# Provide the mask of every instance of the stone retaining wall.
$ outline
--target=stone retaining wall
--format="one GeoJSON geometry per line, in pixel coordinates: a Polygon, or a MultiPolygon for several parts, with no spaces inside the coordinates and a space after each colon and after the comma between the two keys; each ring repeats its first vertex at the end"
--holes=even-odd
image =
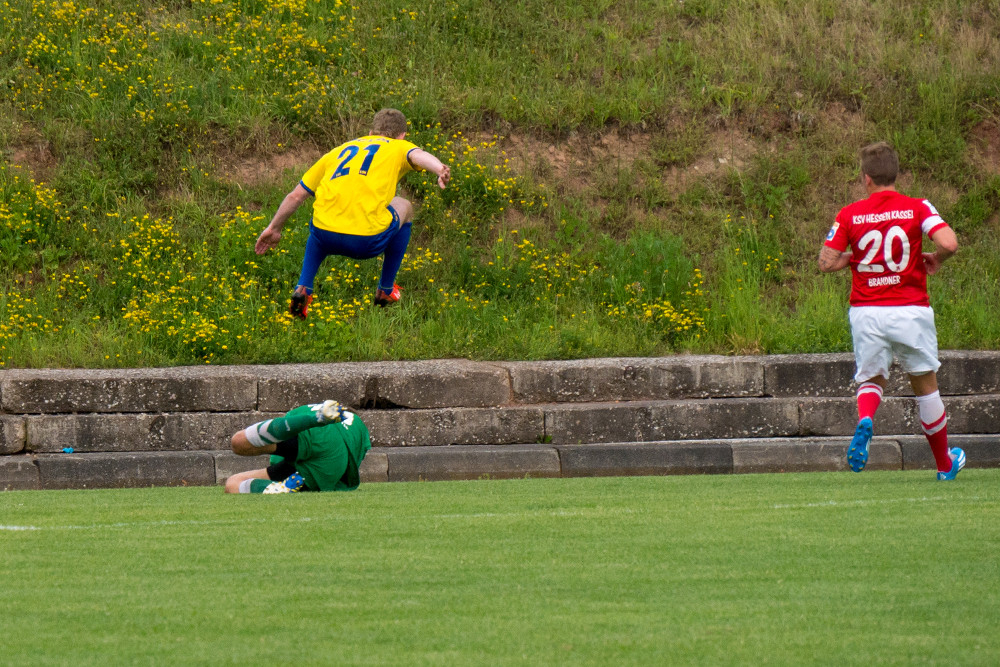
{"type": "MultiPolygon", "coordinates": [[[[742,463],[745,452],[778,451],[787,469],[811,469],[833,449],[822,437],[851,435],[856,420],[852,354],[739,357],[690,356],[534,362],[471,362],[466,360],[111,370],[0,370],[0,488],[214,483],[247,463],[227,452],[230,435],[248,424],[280,414],[297,405],[334,398],[356,409],[369,427],[376,449],[366,462],[369,479],[437,479],[433,465],[448,471],[448,461],[478,461],[479,473],[500,476],[574,476],[582,470],[603,470],[600,460],[614,452],[623,471],[676,470],[736,472],[772,466],[742,463]]],[[[950,434],[1000,434],[1000,352],[943,352],[939,382],[949,413],[950,434]]],[[[919,435],[919,421],[901,373],[895,373],[876,426],[879,434],[919,435]]],[[[901,444],[897,467],[905,467],[901,444]]]]}

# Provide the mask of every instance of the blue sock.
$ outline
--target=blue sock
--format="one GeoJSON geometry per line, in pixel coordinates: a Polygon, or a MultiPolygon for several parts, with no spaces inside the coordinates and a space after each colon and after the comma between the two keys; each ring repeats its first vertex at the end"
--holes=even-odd
{"type": "Polygon", "coordinates": [[[404,223],[390,241],[385,250],[382,270],[379,282],[379,288],[386,293],[392,293],[396,276],[400,268],[411,234],[412,223],[404,223]]]}
{"type": "Polygon", "coordinates": [[[297,285],[306,287],[307,294],[312,294],[314,281],[316,275],[322,262],[326,256],[321,243],[313,234],[310,234],[306,244],[306,248],[299,280],[297,285]]]}

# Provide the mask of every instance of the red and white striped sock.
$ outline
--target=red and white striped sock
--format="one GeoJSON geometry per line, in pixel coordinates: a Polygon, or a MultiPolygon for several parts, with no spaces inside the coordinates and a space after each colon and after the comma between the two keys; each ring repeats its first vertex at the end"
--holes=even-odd
{"type": "Polygon", "coordinates": [[[938,390],[930,394],[916,397],[922,427],[936,461],[938,471],[946,472],[952,469],[952,461],[948,447],[947,430],[947,415],[938,390]]]}
{"type": "Polygon", "coordinates": [[[860,385],[857,392],[857,398],[859,421],[867,417],[873,419],[876,412],[880,404],[883,394],[883,390],[878,384],[871,382],[865,382],[860,385]]]}

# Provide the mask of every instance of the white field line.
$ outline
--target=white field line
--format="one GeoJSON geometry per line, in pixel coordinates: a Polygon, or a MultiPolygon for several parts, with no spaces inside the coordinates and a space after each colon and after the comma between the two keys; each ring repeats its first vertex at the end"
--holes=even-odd
{"type": "MultiPolygon", "coordinates": [[[[144,528],[166,526],[238,525],[253,523],[296,523],[327,520],[342,521],[357,518],[369,518],[353,516],[304,517],[293,519],[253,518],[221,520],[165,520],[141,522],[124,522],[53,526],[11,525],[0,525],[0,531],[73,530],[86,530],[137,527],[144,528]]],[[[587,510],[573,511],[563,510],[547,512],[540,511],[515,513],[436,514],[397,517],[394,515],[382,515],[381,518],[426,519],[468,519],[493,518],[558,517],[578,517],[597,518],[603,516],[637,513],[635,509],[623,509],[587,510]]]]}
{"type": "Polygon", "coordinates": [[[887,504],[904,503],[938,502],[947,501],[980,501],[981,497],[946,497],[939,496],[935,497],[908,498],[896,499],[866,500],[851,500],[841,501],[833,500],[815,503],[791,504],[774,504],[771,509],[788,509],[834,507],[844,507],[887,504]]]}
{"type": "MultiPolygon", "coordinates": [[[[155,528],[161,526],[205,526],[238,525],[250,523],[299,523],[316,520],[321,521],[346,521],[358,517],[352,516],[329,516],[312,518],[307,516],[296,519],[271,519],[260,517],[245,519],[222,519],[198,521],[194,520],[182,521],[121,521],[114,523],[95,523],[65,526],[10,526],[0,525],[0,530],[18,531],[23,530],[95,530],[103,528],[155,528]]],[[[573,511],[561,510],[553,512],[516,512],[498,513],[486,512],[475,514],[427,514],[398,517],[391,514],[383,514],[381,518],[390,519],[398,518],[405,519],[466,519],[540,517],[546,516],[565,517],[579,516],[593,518],[615,514],[635,514],[635,509],[610,509],[608,510],[591,510],[573,511]]]]}
{"type": "MultiPolygon", "coordinates": [[[[253,523],[296,523],[316,521],[341,521],[359,518],[367,520],[368,516],[360,517],[354,515],[332,516],[322,517],[303,517],[296,519],[277,519],[264,517],[220,520],[165,520],[138,522],[99,523],[79,525],[47,526],[43,527],[30,525],[0,525],[0,531],[75,530],[87,530],[125,528],[151,528],[169,526],[242,525],[253,523]]],[[[400,517],[393,515],[380,515],[384,519],[402,518],[407,520],[486,519],[497,519],[543,517],[566,517],[597,518],[614,515],[647,513],[647,511],[626,508],[614,509],[589,509],[569,510],[497,513],[409,515],[400,517]]],[[[864,499],[795,504],[777,504],[769,506],[750,506],[734,508],[723,508],[729,511],[750,511],[841,507],[845,508],[889,504],[955,501],[964,502],[984,500],[979,497],[938,497],[931,497],[869,500],[864,499]]]]}

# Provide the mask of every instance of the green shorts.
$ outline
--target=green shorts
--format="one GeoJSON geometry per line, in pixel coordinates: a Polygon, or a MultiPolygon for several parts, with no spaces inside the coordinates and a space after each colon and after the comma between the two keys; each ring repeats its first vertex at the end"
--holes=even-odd
{"type": "MultiPolygon", "coordinates": [[[[341,482],[347,472],[351,462],[347,445],[342,438],[332,437],[341,435],[334,429],[344,429],[338,424],[325,427],[315,428],[298,436],[298,455],[294,466],[297,472],[304,478],[305,486],[303,490],[318,491],[327,491],[340,490],[345,487],[341,482]]],[[[269,462],[273,466],[285,460],[273,454],[269,462]]]]}

